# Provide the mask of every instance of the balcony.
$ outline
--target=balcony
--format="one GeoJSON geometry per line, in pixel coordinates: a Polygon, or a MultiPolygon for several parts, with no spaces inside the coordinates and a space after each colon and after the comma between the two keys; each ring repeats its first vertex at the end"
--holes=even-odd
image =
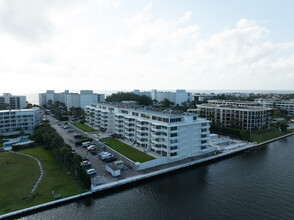
{"type": "Polygon", "coordinates": [[[142,138],[141,139],[137,139],[137,143],[140,144],[148,144],[149,140],[148,142],[148,139],[142,138]]]}
{"type": "Polygon", "coordinates": [[[132,129],[130,128],[135,129],[135,124],[125,124],[125,128],[128,129],[132,129]]]}

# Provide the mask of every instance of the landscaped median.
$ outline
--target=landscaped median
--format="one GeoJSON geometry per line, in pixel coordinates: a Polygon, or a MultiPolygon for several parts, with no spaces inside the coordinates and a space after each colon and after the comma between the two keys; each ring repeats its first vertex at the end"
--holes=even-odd
{"type": "Polygon", "coordinates": [[[40,174],[40,171],[37,163],[35,160],[24,155],[9,153],[0,153],[0,215],[17,210],[40,204],[54,200],[53,194],[60,194],[63,198],[84,192],[84,190],[79,183],[76,182],[74,176],[66,174],[66,171],[61,168],[55,160],[52,153],[48,150],[44,149],[44,146],[31,148],[18,151],[26,154],[31,155],[39,159],[44,169],[44,175],[34,193],[31,193],[32,188],[38,179],[40,174]]]}
{"type": "Polygon", "coordinates": [[[128,145],[116,139],[104,139],[103,142],[104,143],[111,148],[116,151],[133,161],[135,162],[139,162],[141,163],[155,159],[155,158],[128,145]]]}
{"type": "Polygon", "coordinates": [[[270,128],[265,130],[255,131],[251,132],[250,141],[259,143],[267,141],[272,139],[277,138],[279,137],[293,132],[293,130],[281,131],[277,128],[270,128]]]}
{"type": "Polygon", "coordinates": [[[84,124],[80,123],[71,123],[72,125],[76,127],[85,132],[97,132],[97,130],[90,127],[84,124]]]}

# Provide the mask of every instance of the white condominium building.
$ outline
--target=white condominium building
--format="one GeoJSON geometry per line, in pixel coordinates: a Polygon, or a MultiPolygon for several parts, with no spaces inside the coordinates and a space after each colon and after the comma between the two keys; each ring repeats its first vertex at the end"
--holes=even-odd
{"type": "Polygon", "coordinates": [[[188,114],[190,113],[181,114],[161,112],[136,108],[127,107],[120,107],[119,105],[99,104],[93,104],[90,106],[86,106],[86,111],[87,115],[86,120],[87,124],[94,128],[113,133],[135,146],[143,147],[146,152],[152,151],[163,157],[177,160],[199,155],[210,151],[208,141],[210,132],[209,129],[210,128],[209,121],[205,119],[199,119],[196,114],[188,114]]]}
{"type": "Polygon", "coordinates": [[[90,90],[82,90],[81,89],[80,94],[76,93],[69,93],[69,90],[65,90],[64,92],[60,93],[55,93],[54,90],[47,90],[46,93],[40,93],[39,96],[39,105],[42,106],[46,105],[50,99],[54,105],[55,101],[56,102],[64,103],[68,110],[72,107],[84,109],[86,105],[89,105],[93,103],[97,103],[104,102],[105,100],[105,94],[97,94],[92,92],[94,91],[90,90]]]}
{"type": "Polygon", "coordinates": [[[31,109],[11,110],[4,110],[0,111],[0,136],[4,136],[17,134],[21,131],[23,131],[26,133],[33,133],[35,126],[39,125],[40,120],[39,115],[39,108],[35,107],[31,109]]]}
{"type": "MultiPolygon", "coordinates": [[[[220,125],[224,127],[233,127],[241,129],[245,129],[250,131],[254,129],[258,129],[258,130],[266,128],[270,125],[270,118],[271,108],[259,107],[234,106],[226,105],[204,104],[200,104],[202,105],[197,105],[197,111],[200,116],[212,121],[212,123],[220,125]]],[[[195,112],[195,109],[190,109],[189,112],[195,112]]]]}
{"type": "Polygon", "coordinates": [[[287,100],[273,99],[255,99],[255,102],[259,103],[261,106],[268,107],[275,107],[284,110],[288,111],[288,115],[289,114],[293,115],[294,113],[294,99],[287,100]]]}
{"type": "Polygon", "coordinates": [[[280,109],[282,109],[288,111],[288,114],[294,115],[294,101],[293,99],[291,100],[285,100],[277,101],[276,103],[276,107],[280,109]]]}
{"type": "Polygon", "coordinates": [[[9,109],[22,109],[27,107],[26,98],[26,96],[13,96],[12,94],[8,93],[3,93],[3,96],[0,96],[0,110],[3,109],[5,104],[9,105],[6,107],[9,109]]]}

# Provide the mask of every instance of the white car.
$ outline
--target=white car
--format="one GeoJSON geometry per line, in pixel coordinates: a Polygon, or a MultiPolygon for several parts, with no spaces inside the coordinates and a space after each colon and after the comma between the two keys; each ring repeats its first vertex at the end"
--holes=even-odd
{"type": "Polygon", "coordinates": [[[111,154],[112,153],[106,152],[107,153],[103,154],[100,156],[101,160],[104,160],[108,158],[111,154]]]}
{"type": "Polygon", "coordinates": [[[96,150],[97,149],[95,145],[90,145],[90,146],[86,148],[89,150],[94,148],[96,150]]]}
{"type": "Polygon", "coordinates": [[[108,154],[108,152],[104,151],[103,151],[99,153],[99,156],[102,156],[104,154],[108,154]]]}
{"type": "Polygon", "coordinates": [[[92,175],[96,174],[96,170],[94,169],[91,169],[87,170],[87,172],[88,175],[92,175]]]}

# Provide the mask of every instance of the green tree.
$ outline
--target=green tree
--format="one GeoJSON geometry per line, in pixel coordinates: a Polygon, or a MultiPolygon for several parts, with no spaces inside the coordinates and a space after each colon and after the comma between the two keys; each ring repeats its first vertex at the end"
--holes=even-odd
{"type": "Polygon", "coordinates": [[[240,134],[243,140],[250,141],[251,134],[249,130],[242,130],[241,129],[240,134]]]}
{"type": "Polygon", "coordinates": [[[169,100],[170,99],[165,98],[161,103],[164,108],[168,108],[174,104],[174,103],[169,100]]]}
{"type": "Polygon", "coordinates": [[[283,122],[282,123],[281,121],[280,126],[281,131],[286,132],[287,131],[287,127],[288,127],[287,123],[283,122]]]}

